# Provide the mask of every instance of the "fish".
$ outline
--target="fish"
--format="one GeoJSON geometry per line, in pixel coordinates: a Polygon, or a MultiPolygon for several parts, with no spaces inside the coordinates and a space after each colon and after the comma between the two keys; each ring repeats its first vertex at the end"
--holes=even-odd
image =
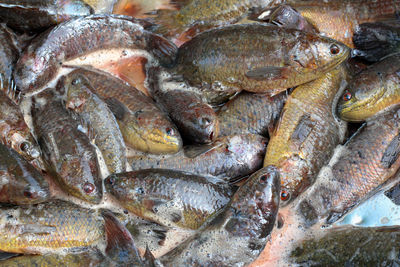
{"type": "Polygon", "coordinates": [[[283,109],[281,117],[277,126],[268,144],[263,166],[274,165],[279,169],[281,177],[281,205],[285,205],[294,199],[310,185],[314,182],[319,171],[330,159],[336,146],[343,141],[346,127],[335,117],[334,106],[334,99],[340,90],[345,74],[344,67],[340,66],[311,82],[298,86],[288,98],[283,109]]]}
{"type": "Polygon", "coordinates": [[[12,77],[12,72],[15,64],[18,59],[20,51],[18,45],[15,43],[16,39],[15,34],[7,27],[3,24],[0,24],[0,59],[1,57],[0,64],[0,89],[3,91],[8,92],[12,97],[14,89],[12,77]]]}
{"type": "Polygon", "coordinates": [[[272,166],[268,166],[256,172],[248,179],[244,185],[240,187],[226,207],[209,221],[199,232],[195,237],[181,244],[175,249],[160,258],[160,261],[167,266],[242,266],[247,265],[256,259],[266,244],[270,233],[274,226],[277,214],[279,203],[279,192],[280,188],[279,173],[276,168],[272,166]]]}
{"type": "Polygon", "coordinates": [[[361,122],[366,120],[376,114],[400,102],[400,55],[393,55],[369,66],[354,76],[343,93],[338,103],[337,110],[338,116],[343,120],[351,122],[361,122]]]}
{"type": "Polygon", "coordinates": [[[43,176],[41,172],[34,167],[25,159],[14,150],[4,145],[0,144],[0,202],[4,203],[23,204],[34,204],[47,201],[50,197],[49,185],[43,176]]]}
{"type": "Polygon", "coordinates": [[[218,139],[214,142],[206,145],[193,145],[184,147],[183,150],[174,155],[168,156],[155,156],[144,154],[128,155],[128,162],[133,170],[157,168],[185,171],[197,175],[203,176],[216,177],[231,182],[248,175],[261,168],[267,142],[267,138],[258,135],[248,134],[216,138],[218,139]]]}
{"type": "Polygon", "coordinates": [[[317,180],[312,189],[308,191],[304,198],[299,205],[299,211],[302,217],[308,224],[312,224],[317,220],[322,219],[329,224],[336,221],[352,208],[369,196],[383,184],[394,176],[400,166],[400,161],[399,157],[400,153],[399,145],[400,135],[400,108],[397,106],[392,109],[376,116],[367,121],[350,139],[344,146],[341,153],[336,156],[336,160],[330,166],[317,180]]]}
{"type": "Polygon", "coordinates": [[[89,81],[94,93],[104,100],[116,118],[126,145],[140,151],[156,154],[173,154],[178,152],[182,147],[182,139],[178,130],[168,116],[155,105],[154,101],[135,88],[127,85],[122,81],[103,72],[92,69],[85,69],[79,68],[68,75],[80,75],[84,77],[89,81]]]}
{"type": "Polygon", "coordinates": [[[171,71],[183,77],[191,86],[198,87],[210,105],[219,105],[241,90],[258,93],[267,93],[272,96],[287,89],[316,79],[343,62],[349,56],[349,47],[333,39],[293,29],[287,29],[273,25],[257,24],[238,24],[215,29],[200,34],[183,45],[179,48],[175,67],[171,71]]]}
{"type": "Polygon", "coordinates": [[[203,100],[201,94],[190,88],[184,81],[178,82],[171,77],[162,73],[160,69],[153,69],[149,71],[149,86],[152,97],[164,108],[177,127],[184,138],[190,142],[200,144],[210,143],[218,137],[219,127],[219,122],[216,114],[213,108],[203,100]]]}
{"type": "Polygon", "coordinates": [[[396,19],[396,12],[400,11],[400,6],[398,0],[344,0],[316,1],[308,1],[290,0],[285,2],[292,7],[298,12],[312,25],[321,33],[328,37],[332,38],[346,44],[349,48],[354,48],[353,39],[353,35],[360,24],[368,22],[373,22],[381,20],[385,20],[396,19]]]}
{"type": "Polygon", "coordinates": [[[104,238],[105,233],[104,220],[100,213],[93,209],[84,208],[69,202],[58,200],[53,200],[48,202],[32,205],[0,208],[0,250],[7,252],[29,254],[43,254],[55,252],[84,249],[89,246],[93,246],[99,244],[104,238]]]}
{"type": "Polygon", "coordinates": [[[400,52],[400,25],[391,25],[388,23],[376,22],[374,23],[364,23],[359,25],[359,29],[354,33],[353,38],[353,42],[356,49],[359,50],[357,56],[361,58],[370,62],[377,62],[388,55],[400,52]]]}
{"type": "Polygon", "coordinates": [[[41,34],[24,50],[16,64],[13,74],[17,88],[25,95],[29,96],[37,93],[46,88],[46,84],[56,77],[61,68],[64,63],[102,49],[109,49],[118,48],[128,50],[141,50],[145,51],[154,57],[161,65],[169,65],[174,61],[176,54],[176,46],[164,38],[145,30],[143,26],[145,22],[127,16],[99,14],[100,15],[91,15],[74,19],[61,23],[52,29],[41,34]]]}
{"type": "Polygon", "coordinates": [[[285,102],[288,96],[286,92],[281,93],[273,97],[263,94],[257,94],[245,92],[242,92],[223,106],[218,112],[218,119],[220,127],[220,135],[224,136],[250,133],[265,136],[270,136],[278,121],[285,102]]]}
{"type": "Polygon", "coordinates": [[[242,1],[236,0],[224,0],[216,2],[209,0],[189,0],[178,4],[181,9],[175,10],[160,9],[156,11],[152,20],[157,24],[153,29],[153,30],[173,39],[177,39],[179,43],[185,42],[186,41],[200,32],[213,28],[224,26],[235,23],[239,21],[250,13],[253,8],[258,7],[269,7],[276,2],[280,3],[282,1],[270,0],[246,0],[242,1]]]}
{"type": "Polygon", "coordinates": [[[186,172],[163,169],[147,169],[111,175],[105,179],[105,190],[118,200],[121,205],[129,211],[140,217],[160,224],[169,227],[178,227],[196,230],[209,218],[228,203],[233,193],[231,186],[221,180],[213,179],[191,174],[186,172]]]}
{"type": "Polygon", "coordinates": [[[126,148],[122,135],[115,117],[108,107],[97,95],[93,93],[94,90],[91,86],[89,81],[83,76],[78,73],[74,73],[65,77],[64,82],[66,93],[66,107],[78,114],[81,119],[87,123],[93,132],[95,145],[100,149],[105,162],[110,173],[115,173],[124,172],[126,169],[126,148]]]}
{"type": "Polygon", "coordinates": [[[15,1],[11,0],[2,0],[0,3],[0,16],[4,22],[6,22],[8,26],[18,31],[37,32],[43,31],[52,26],[76,17],[89,15],[94,13],[93,9],[83,1],[79,0],[69,0],[65,1],[59,0],[46,0],[42,1],[32,0],[15,1]]]}
{"type": "Polygon", "coordinates": [[[97,205],[101,200],[103,191],[99,165],[95,149],[86,134],[79,130],[79,122],[73,119],[62,103],[56,96],[54,90],[48,89],[37,95],[34,100],[31,110],[33,120],[33,124],[38,140],[38,142],[42,150],[46,168],[62,189],[67,193],[73,196],[97,205]]]}

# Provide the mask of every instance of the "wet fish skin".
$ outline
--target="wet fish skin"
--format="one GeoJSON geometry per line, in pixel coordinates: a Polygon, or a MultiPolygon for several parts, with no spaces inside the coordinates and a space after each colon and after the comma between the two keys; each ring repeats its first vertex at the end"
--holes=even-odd
{"type": "Polygon", "coordinates": [[[345,145],[344,150],[339,156],[337,160],[327,172],[326,177],[319,178],[305,199],[299,205],[299,210],[304,219],[311,222],[316,219],[321,218],[326,218],[326,222],[330,223],[334,222],[350,209],[356,205],[377,188],[393,176],[400,166],[399,152],[400,118],[400,114],[399,107],[397,106],[392,109],[369,120],[345,145]]]}
{"type": "Polygon", "coordinates": [[[0,212],[0,220],[1,224],[0,231],[0,250],[8,252],[30,254],[43,254],[47,252],[54,252],[67,249],[73,249],[84,248],[95,245],[102,241],[104,237],[104,220],[98,211],[84,208],[72,203],[59,200],[52,201],[33,205],[16,207],[1,207],[0,212]]]}
{"type": "Polygon", "coordinates": [[[141,155],[128,156],[128,162],[134,170],[157,168],[186,171],[197,175],[217,177],[226,181],[233,181],[238,178],[248,175],[261,168],[263,158],[265,154],[267,139],[261,136],[250,134],[242,134],[244,135],[229,136],[217,138],[215,142],[207,145],[187,146],[181,151],[174,155],[159,157],[145,154],[141,155]]]}
{"type": "Polygon", "coordinates": [[[388,23],[381,23],[377,22],[375,23],[364,23],[359,25],[359,29],[354,33],[353,38],[353,42],[356,49],[361,50],[361,54],[357,56],[370,62],[376,62],[380,61],[383,57],[400,51],[400,25],[391,25],[388,23]]]}
{"type": "Polygon", "coordinates": [[[343,68],[340,66],[311,82],[297,87],[288,98],[283,109],[281,118],[276,129],[269,142],[263,166],[274,165],[279,169],[281,177],[282,197],[281,205],[287,204],[314,182],[319,171],[329,160],[336,146],[344,139],[342,127],[337,121],[333,112],[333,102],[344,79],[343,68]]]}
{"type": "Polygon", "coordinates": [[[145,30],[141,24],[143,24],[140,20],[125,16],[100,14],[83,17],[64,22],[38,36],[24,52],[17,62],[14,73],[14,76],[17,87],[25,94],[34,94],[41,90],[56,74],[60,69],[65,61],[71,60],[83,56],[88,53],[101,49],[121,48],[132,49],[139,49],[147,51],[158,60],[161,64],[168,65],[172,63],[175,58],[176,50],[176,46],[160,36],[145,30]]]}
{"type": "Polygon", "coordinates": [[[289,88],[316,79],[345,60],[349,54],[349,48],[343,44],[332,39],[293,29],[282,28],[277,26],[261,24],[238,24],[212,30],[200,34],[180,47],[177,56],[177,64],[173,71],[185,78],[191,86],[199,87],[203,94],[210,104],[219,104],[241,90],[259,93],[266,93],[274,95],[289,88]]]}
{"type": "Polygon", "coordinates": [[[371,117],[375,114],[395,104],[399,103],[400,99],[400,55],[394,55],[384,59],[381,61],[369,66],[368,68],[355,75],[344,92],[338,103],[338,115],[341,119],[352,122],[361,122],[371,117]]]}
{"type": "Polygon", "coordinates": [[[155,105],[154,101],[135,88],[127,85],[122,81],[103,72],[81,68],[74,71],[69,75],[75,75],[79,74],[83,76],[87,79],[97,95],[104,100],[117,119],[120,129],[125,141],[126,145],[138,150],[154,154],[172,154],[178,152],[182,147],[182,140],[179,131],[166,114],[155,105]]]}
{"type": "Polygon", "coordinates": [[[117,122],[114,116],[107,106],[97,95],[92,92],[94,90],[91,86],[89,81],[83,76],[78,73],[75,74],[67,75],[64,81],[64,85],[67,93],[66,100],[66,107],[77,113],[89,126],[93,132],[95,144],[100,150],[110,173],[115,173],[124,172],[126,169],[126,149],[124,141],[117,122]]]}
{"type": "Polygon", "coordinates": [[[223,106],[218,113],[218,119],[220,127],[220,135],[223,136],[248,133],[257,134],[264,136],[268,136],[269,133],[272,132],[280,116],[282,109],[287,98],[287,93],[283,92],[273,97],[263,94],[257,94],[245,92],[242,92],[223,106]]]}
{"type": "Polygon", "coordinates": [[[80,125],[70,115],[65,108],[60,100],[56,98],[52,89],[48,89],[40,94],[35,98],[35,102],[31,110],[34,128],[38,138],[38,142],[42,149],[43,154],[43,158],[47,165],[46,168],[52,175],[63,190],[76,197],[92,203],[100,203],[102,196],[102,180],[100,175],[100,171],[95,149],[86,135],[78,129],[80,125]]]}
{"type": "Polygon", "coordinates": [[[12,0],[2,0],[0,3],[0,17],[6,22],[8,26],[19,31],[42,31],[56,24],[76,17],[88,15],[94,12],[92,8],[83,1],[79,0],[69,0],[65,1],[59,0],[25,0],[16,2],[12,0]]]}
{"type": "Polygon", "coordinates": [[[0,24],[0,80],[0,84],[1,90],[8,91],[12,87],[10,83],[12,76],[13,67],[18,59],[19,53],[20,52],[18,48],[14,43],[14,35],[4,24],[0,24]]]}
{"type": "Polygon", "coordinates": [[[233,193],[232,189],[228,184],[217,179],[209,179],[205,177],[190,174],[186,172],[177,171],[162,169],[147,169],[111,175],[105,181],[106,190],[120,202],[123,207],[140,217],[150,220],[169,227],[176,226],[196,230],[209,218],[228,203],[233,193]]]}
{"type": "Polygon", "coordinates": [[[1,144],[0,145],[0,202],[19,204],[33,204],[43,202],[50,198],[49,185],[40,172],[36,169],[27,161],[19,155],[16,151],[1,144]]]}
{"type": "Polygon", "coordinates": [[[247,180],[245,184],[238,189],[227,206],[203,227],[195,237],[183,243],[160,259],[166,266],[243,266],[248,264],[257,258],[267,242],[268,237],[274,225],[279,205],[279,194],[280,188],[279,173],[276,168],[272,166],[268,166],[256,172],[247,180]]]}

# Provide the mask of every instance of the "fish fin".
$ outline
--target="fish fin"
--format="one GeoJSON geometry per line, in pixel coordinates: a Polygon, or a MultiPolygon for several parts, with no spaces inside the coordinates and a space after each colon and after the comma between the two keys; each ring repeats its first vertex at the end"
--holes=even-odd
{"type": "Polygon", "coordinates": [[[10,258],[15,257],[20,255],[21,254],[11,253],[0,251],[0,261],[9,259],[10,258]]]}
{"type": "Polygon", "coordinates": [[[381,159],[381,163],[383,167],[388,169],[398,160],[400,153],[400,134],[396,135],[398,136],[395,136],[387,147],[381,159]]]}
{"type": "Polygon", "coordinates": [[[146,245],[146,249],[143,258],[144,256],[144,262],[145,266],[151,267],[156,266],[155,261],[156,260],[154,256],[151,252],[148,246],[149,245],[146,245]]]}
{"type": "Polygon", "coordinates": [[[17,225],[18,229],[21,233],[22,234],[39,234],[46,235],[50,234],[55,231],[56,231],[56,227],[37,224],[25,224],[21,225],[17,225]]]}
{"type": "Polygon", "coordinates": [[[108,107],[114,115],[117,120],[122,121],[124,118],[130,111],[123,103],[118,100],[114,98],[106,98],[105,101],[108,107]]]}
{"type": "Polygon", "coordinates": [[[142,260],[136,247],[132,236],[125,226],[114,216],[112,212],[103,209],[102,213],[105,223],[105,229],[107,242],[106,251],[106,255],[116,262],[120,264],[134,264],[136,263],[143,264],[142,260]]]}
{"type": "Polygon", "coordinates": [[[384,192],[385,196],[389,198],[395,205],[399,206],[400,204],[400,184],[396,184],[395,186],[384,192]]]}
{"type": "Polygon", "coordinates": [[[224,144],[222,143],[211,143],[213,144],[200,145],[196,145],[186,146],[184,149],[184,155],[189,158],[195,158],[199,156],[215,149],[222,146],[224,144]]]}
{"type": "Polygon", "coordinates": [[[312,117],[308,114],[304,114],[300,119],[293,132],[290,138],[294,143],[300,146],[306,139],[313,129],[315,125],[315,122],[310,118],[312,117]]]}
{"type": "Polygon", "coordinates": [[[260,67],[249,71],[245,74],[247,78],[256,80],[260,81],[265,80],[271,80],[286,79],[287,77],[288,68],[286,67],[264,66],[266,67],[260,67]]]}
{"type": "Polygon", "coordinates": [[[158,207],[162,205],[164,205],[169,201],[170,201],[169,199],[165,199],[148,197],[149,198],[144,199],[142,203],[147,210],[151,211],[156,214],[157,212],[158,214],[158,207]]]}

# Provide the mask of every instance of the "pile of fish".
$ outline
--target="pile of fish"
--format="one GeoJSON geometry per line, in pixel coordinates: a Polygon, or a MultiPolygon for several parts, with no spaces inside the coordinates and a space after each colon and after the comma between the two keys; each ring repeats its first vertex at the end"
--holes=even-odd
{"type": "Polygon", "coordinates": [[[146,1],[132,0],[110,1],[84,0],[0,1],[0,266],[268,266],[373,265],[390,266],[400,264],[399,226],[400,178],[400,0],[229,0],[146,1]]]}

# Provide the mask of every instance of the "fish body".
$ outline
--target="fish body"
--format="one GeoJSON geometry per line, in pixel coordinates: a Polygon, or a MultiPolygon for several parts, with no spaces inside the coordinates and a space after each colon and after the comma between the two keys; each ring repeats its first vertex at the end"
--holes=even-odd
{"type": "Polygon", "coordinates": [[[183,243],[169,253],[159,259],[167,266],[243,266],[252,262],[259,254],[267,243],[268,237],[274,225],[279,205],[279,192],[280,188],[279,173],[274,166],[269,166],[256,172],[248,179],[244,185],[240,187],[226,207],[206,224],[195,237],[183,243]]]}
{"type": "Polygon", "coordinates": [[[78,58],[101,49],[123,48],[125,49],[146,50],[162,64],[171,64],[175,57],[177,47],[162,37],[147,31],[143,27],[141,21],[133,18],[124,16],[99,14],[83,17],[64,22],[38,36],[22,54],[15,66],[14,76],[17,87],[25,94],[34,94],[43,89],[46,84],[54,78],[64,62],[78,58]]]}
{"type": "Polygon", "coordinates": [[[208,145],[188,146],[176,154],[171,156],[165,156],[159,157],[145,154],[128,157],[128,162],[134,170],[157,168],[185,171],[194,174],[202,176],[211,176],[227,180],[233,180],[250,174],[257,170],[261,167],[267,142],[267,139],[258,135],[248,134],[232,136],[218,138],[214,143],[208,145]]]}
{"type": "Polygon", "coordinates": [[[63,82],[67,92],[66,103],[66,107],[73,110],[75,112],[85,121],[94,132],[94,140],[96,145],[100,150],[110,173],[115,173],[124,172],[126,168],[126,149],[124,141],[117,122],[114,116],[105,103],[95,94],[91,91],[94,91],[89,82],[86,78],[77,73],[77,74],[68,75],[63,82]]]}
{"type": "Polygon", "coordinates": [[[89,15],[93,13],[93,9],[83,1],[79,0],[69,0],[65,1],[59,0],[25,0],[21,1],[5,0],[0,1],[0,16],[7,25],[14,29],[21,31],[42,31],[52,26],[75,17],[89,15]]]}
{"type": "Polygon", "coordinates": [[[10,31],[4,24],[0,24],[0,59],[1,57],[0,64],[0,84],[1,90],[8,91],[12,89],[12,83],[11,85],[12,76],[12,72],[15,64],[18,59],[20,50],[19,52],[18,46],[15,43],[15,34],[10,31]]]}
{"type": "Polygon", "coordinates": [[[78,122],[73,119],[67,111],[59,99],[57,99],[50,88],[39,95],[35,100],[32,110],[33,124],[38,138],[38,142],[42,149],[43,154],[43,158],[47,165],[48,170],[56,180],[63,190],[72,195],[92,203],[100,203],[102,196],[102,180],[100,175],[100,171],[95,149],[86,134],[78,130],[79,126],[78,122]]]}
{"type": "Polygon", "coordinates": [[[292,87],[314,80],[338,65],[348,57],[350,51],[345,45],[332,39],[293,29],[282,28],[277,26],[261,24],[238,24],[212,30],[200,34],[180,47],[178,51],[177,62],[174,71],[188,81],[190,85],[201,88],[203,94],[210,104],[219,104],[241,90],[259,93],[266,93],[273,95],[292,87]]]}
{"type": "Polygon", "coordinates": [[[107,191],[119,201],[124,208],[141,217],[170,227],[176,225],[179,227],[196,230],[210,217],[226,205],[229,201],[233,193],[231,188],[227,183],[220,181],[214,181],[205,177],[190,174],[185,172],[160,169],[148,169],[112,175],[105,179],[105,184],[107,191]]]}
{"type": "Polygon", "coordinates": [[[298,86],[288,98],[282,112],[282,116],[275,131],[270,140],[264,162],[264,166],[271,165],[275,165],[280,171],[282,187],[282,203],[287,203],[292,200],[308,186],[313,183],[321,167],[329,161],[334,149],[344,137],[340,125],[332,112],[333,108],[333,101],[341,86],[343,78],[343,68],[338,67],[319,78],[309,83],[298,86]]]}
{"type": "Polygon", "coordinates": [[[0,231],[0,250],[7,252],[30,254],[42,254],[46,252],[54,252],[62,249],[83,248],[97,244],[103,240],[104,236],[104,220],[98,211],[84,208],[79,206],[65,201],[56,200],[49,202],[26,206],[7,208],[3,206],[0,210],[0,220],[1,224],[0,231]]]}
{"type": "Polygon", "coordinates": [[[287,93],[282,93],[273,97],[263,94],[258,94],[243,92],[225,104],[218,113],[218,119],[220,127],[220,135],[223,136],[248,133],[257,134],[264,136],[268,136],[269,133],[272,132],[280,116],[282,109],[287,98],[287,93]]]}
{"type": "Polygon", "coordinates": [[[371,117],[377,113],[388,108],[393,105],[399,103],[400,99],[400,55],[392,55],[370,66],[366,69],[356,74],[347,87],[338,103],[338,114],[341,119],[352,122],[361,122],[371,117]]]}
{"type": "Polygon", "coordinates": [[[138,150],[154,154],[172,154],[178,152],[182,146],[182,140],[178,130],[165,113],[160,110],[155,104],[153,100],[135,88],[127,85],[119,79],[98,71],[82,69],[77,69],[69,75],[83,75],[93,88],[93,92],[104,100],[116,118],[126,145],[138,150]]]}
{"type": "Polygon", "coordinates": [[[30,163],[20,156],[16,151],[1,144],[0,145],[0,202],[3,202],[17,204],[33,204],[46,201],[50,197],[49,186],[47,182],[39,171],[33,167],[30,163]]]}

